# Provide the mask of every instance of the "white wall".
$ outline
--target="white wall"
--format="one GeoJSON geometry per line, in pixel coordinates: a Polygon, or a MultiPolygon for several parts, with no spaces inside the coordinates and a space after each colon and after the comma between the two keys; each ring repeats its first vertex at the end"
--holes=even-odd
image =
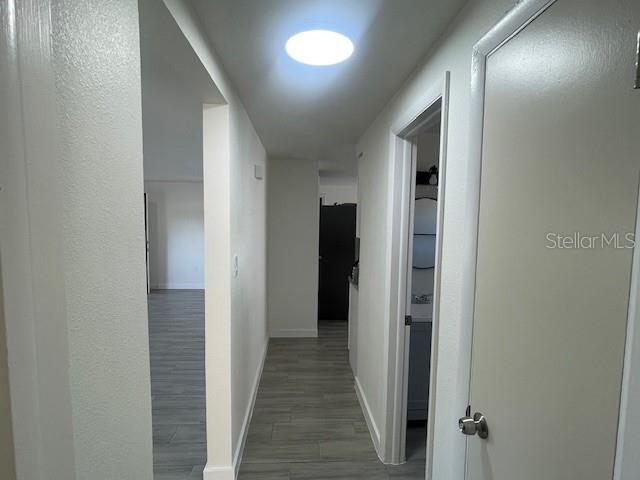
{"type": "Polygon", "coordinates": [[[361,248],[361,266],[359,296],[358,361],[358,378],[377,425],[384,435],[386,424],[386,406],[383,385],[386,369],[380,352],[386,348],[385,339],[390,324],[384,301],[388,277],[386,263],[389,257],[388,218],[390,178],[389,140],[391,124],[401,119],[404,112],[419,108],[424,93],[432,86],[442,84],[445,70],[451,70],[451,89],[449,121],[446,208],[444,224],[442,286],[435,428],[435,442],[433,478],[460,479],[464,475],[463,438],[456,430],[455,423],[466,407],[459,371],[460,303],[462,279],[462,249],[466,233],[462,228],[465,206],[463,202],[466,176],[471,60],[472,47],[516,2],[512,0],[470,1],[448,28],[444,35],[400,91],[375,120],[359,141],[358,151],[364,154],[358,163],[361,248]]]}
{"type": "Polygon", "coordinates": [[[151,426],[150,387],[144,246],[143,187],[139,33],[136,1],[127,0],[107,5],[97,0],[79,3],[72,0],[58,0],[52,3],[53,50],[60,125],[62,214],[67,318],[69,334],[71,393],[77,478],[151,478],[151,426]]]}
{"type": "MultiPolygon", "coordinates": [[[[50,181],[57,176],[57,156],[51,157],[56,151],[55,137],[58,121],[56,113],[50,38],[50,23],[39,21],[27,9],[34,6],[28,2],[21,3],[15,11],[9,10],[7,2],[0,4],[2,27],[0,85],[1,102],[8,114],[0,116],[0,130],[3,155],[0,164],[0,253],[2,257],[3,288],[17,475],[19,479],[44,480],[46,463],[48,478],[54,477],[75,479],[75,465],[72,429],[66,317],[64,305],[64,285],[38,282],[36,278],[59,278],[63,273],[61,254],[60,202],[57,182],[50,181]],[[38,339],[46,336],[47,344],[38,343],[38,339]],[[25,75],[37,81],[25,82],[25,75]],[[30,141],[28,150],[24,141],[30,141]]],[[[41,2],[40,6],[48,16],[49,3],[41,2]]]]}
{"type": "Polygon", "coordinates": [[[204,139],[204,182],[207,186],[204,197],[205,211],[205,353],[206,395],[207,465],[204,478],[233,478],[232,459],[233,455],[232,424],[231,321],[231,273],[229,269],[231,252],[230,227],[230,197],[229,106],[207,106],[203,113],[204,139]],[[221,474],[215,476],[211,470],[221,474]]]}
{"type": "Polygon", "coordinates": [[[167,74],[168,69],[162,69],[154,65],[150,59],[145,60],[143,51],[142,88],[143,130],[144,148],[144,170],[145,180],[202,180],[202,147],[203,143],[202,128],[202,101],[190,90],[188,85],[176,78],[167,74]]]}
{"type": "MultiPolygon", "coordinates": [[[[148,200],[150,268],[150,283],[152,289],[204,289],[204,216],[203,183],[194,181],[145,181],[145,190],[148,200]]],[[[201,111],[198,116],[203,117],[201,111]]]]}
{"type": "Polygon", "coordinates": [[[319,231],[318,171],[318,162],[295,159],[269,159],[268,210],[268,313],[269,327],[272,337],[317,337],[318,277],[319,231]]]}
{"type": "Polygon", "coordinates": [[[152,479],[152,446],[147,314],[145,287],[143,194],[138,4],[135,0],[114,2],[58,0],[16,3],[16,17],[3,5],[0,9],[4,39],[0,43],[3,65],[3,103],[14,115],[2,119],[3,143],[10,155],[0,165],[2,186],[1,249],[18,479],[31,480],[53,478],[152,479]],[[19,74],[13,57],[21,61],[19,74]]]}
{"type": "Polygon", "coordinates": [[[254,177],[254,165],[261,165],[266,170],[266,153],[244,108],[227,77],[216,54],[187,1],[181,0],[164,0],[167,6],[227,103],[226,110],[205,110],[204,190],[205,194],[205,318],[207,333],[207,444],[208,460],[204,479],[230,479],[239,465],[242,445],[268,342],[266,315],[266,185],[268,176],[260,181],[254,177]],[[217,138],[216,126],[226,122],[227,127],[223,138],[217,138]],[[235,254],[238,258],[239,272],[233,277],[232,264],[235,254]],[[206,151],[208,143],[214,151],[210,158],[206,151]],[[206,121],[211,121],[211,128],[206,127],[206,121]]]}
{"type": "Polygon", "coordinates": [[[357,203],[357,178],[353,177],[342,177],[322,176],[319,177],[319,195],[323,200],[323,205],[330,205],[348,203],[357,203]]]}

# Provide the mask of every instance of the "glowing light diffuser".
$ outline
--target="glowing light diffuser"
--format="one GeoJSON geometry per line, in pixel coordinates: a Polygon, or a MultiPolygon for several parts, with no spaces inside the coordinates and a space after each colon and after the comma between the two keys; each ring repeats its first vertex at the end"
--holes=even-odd
{"type": "Polygon", "coordinates": [[[336,32],[327,30],[312,30],[299,33],[293,36],[286,42],[285,49],[289,56],[300,63],[317,66],[328,66],[340,63],[346,60],[352,55],[354,48],[352,41],[346,36],[336,32]]]}

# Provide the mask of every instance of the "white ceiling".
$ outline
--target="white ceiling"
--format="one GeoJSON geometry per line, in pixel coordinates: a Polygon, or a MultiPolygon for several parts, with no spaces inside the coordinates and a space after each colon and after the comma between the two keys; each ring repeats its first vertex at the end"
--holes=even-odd
{"type": "Polygon", "coordinates": [[[288,157],[318,159],[327,175],[342,170],[351,171],[355,162],[355,142],[402,84],[461,7],[465,0],[192,0],[197,11],[269,154],[288,157]],[[299,64],[288,57],[284,50],[285,41],[296,32],[316,28],[332,29],[347,35],[354,41],[355,54],[343,64],[327,67],[316,67],[299,64]]]}
{"type": "Polygon", "coordinates": [[[224,98],[213,81],[169,11],[163,3],[156,0],[139,0],[140,39],[141,57],[142,67],[160,78],[168,78],[183,85],[194,97],[205,103],[224,103],[224,98]]]}

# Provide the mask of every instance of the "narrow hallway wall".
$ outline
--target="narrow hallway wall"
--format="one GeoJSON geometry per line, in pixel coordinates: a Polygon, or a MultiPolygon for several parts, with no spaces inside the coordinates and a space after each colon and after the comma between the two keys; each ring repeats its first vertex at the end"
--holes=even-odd
{"type": "Polygon", "coordinates": [[[272,337],[317,337],[318,285],[319,225],[318,162],[297,159],[270,159],[269,166],[268,211],[268,309],[269,327],[272,337]]]}
{"type": "MultiPolygon", "coordinates": [[[[267,158],[265,150],[210,41],[188,2],[184,0],[164,0],[165,4],[223,97],[228,111],[228,127],[224,140],[226,160],[223,164],[212,164],[208,183],[206,152],[204,168],[205,242],[205,329],[207,337],[207,445],[208,459],[204,474],[206,480],[233,478],[238,468],[266,351],[268,339],[266,312],[266,187],[268,175],[256,179],[255,166],[267,171],[267,158]],[[220,337],[227,340],[216,353],[211,350],[209,341],[219,341],[220,337]],[[228,284],[211,285],[210,275],[214,275],[228,284]],[[226,248],[215,252],[211,246],[222,240],[226,248]],[[209,394],[213,398],[221,394],[223,402],[209,401],[209,394]],[[237,256],[237,275],[232,267],[237,256]],[[220,297],[225,308],[218,309],[220,297]],[[219,196],[223,202],[215,202],[219,196]]],[[[207,130],[205,121],[205,143],[208,134],[215,138],[215,133],[207,130]]]]}

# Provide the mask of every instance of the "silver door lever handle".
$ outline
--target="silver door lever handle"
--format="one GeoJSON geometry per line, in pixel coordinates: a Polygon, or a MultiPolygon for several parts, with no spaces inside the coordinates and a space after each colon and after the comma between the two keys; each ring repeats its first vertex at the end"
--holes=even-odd
{"type": "Polygon", "coordinates": [[[486,419],[483,414],[476,412],[473,417],[466,416],[459,419],[459,431],[465,435],[473,436],[477,434],[480,438],[484,439],[488,438],[489,431],[486,419]]]}

